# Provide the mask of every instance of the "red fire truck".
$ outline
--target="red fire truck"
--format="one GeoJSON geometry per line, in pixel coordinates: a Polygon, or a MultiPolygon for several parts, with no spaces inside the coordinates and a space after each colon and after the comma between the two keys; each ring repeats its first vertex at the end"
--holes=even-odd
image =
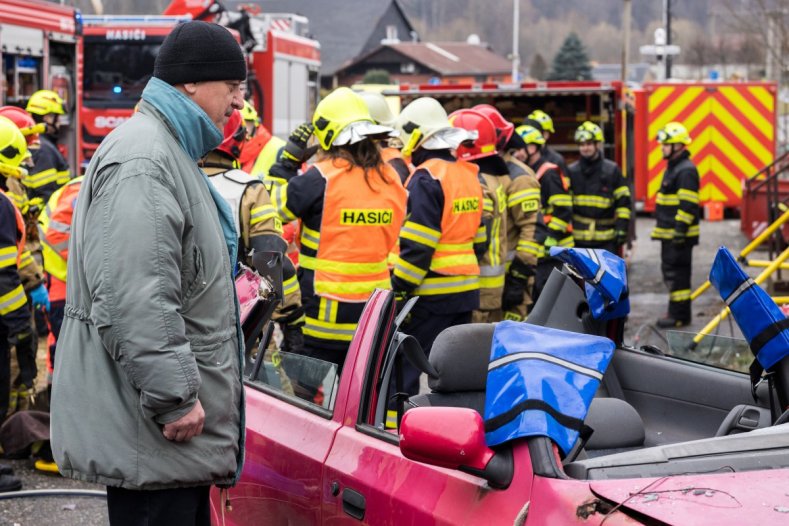
{"type": "Polygon", "coordinates": [[[403,85],[384,91],[385,95],[398,96],[403,106],[415,98],[429,96],[437,98],[449,112],[481,103],[494,104],[505,117],[519,125],[533,109],[542,109],[552,116],[556,131],[549,143],[569,160],[577,158],[577,148],[573,140],[575,130],[582,121],[589,120],[598,123],[604,130],[606,156],[616,161],[633,183],[636,205],[639,210],[652,211],[665,164],[656,141],[657,130],[672,119],[684,123],[695,140],[689,147],[700,171],[702,203],[716,201],[731,209],[739,208],[742,196],[741,183],[773,161],[775,148],[776,85],[768,82],[701,82],[649,83],[637,89],[623,89],[621,82],[556,82],[493,83],[467,84],[403,85]]]}
{"type": "Polygon", "coordinates": [[[621,164],[625,161],[628,142],[624,136],[627,113],[619,108],[622,97],[622,84],[618,82],[578,81],[557,81],[553,82],[526,82],[515,84],[491,83],[469,84],[425,84],[415,85],[403,84],[383,92],[386,96],[399,95],[402,107],[418,97],[429,96],[438,99],[448,112],[482,103],[492,104],[509,120],[519,125],[532,110],[541,109],[552,117],[556,131],[550,140],[550,145],[569,159],[577,157],[577,148],[573,139],[576,128],[585,120],[591,120],[599,124],[604,130],[606,156],[621,164]]]}
{"type": "Polygon", "coordinates": [[[80,144],[85,160],[89,159],[103,138],[114,128],[130,117],[152,72],[156,55],[163,40],[176,24],[196,18],[219,22],[233,30],[248,53],[249,68],[248,89],[265,126],[275,134],[284,136],[311,116],[318,94],[319,44],[303,36],[307,20],[296,15],[263,15],[246,11],[216,15],[210,10],[206,10],[202,1],[196,9],[193,2],[174,1],[160,16],[84,16],[84,69],[79,72],[78,82],[83,88],[82,125],[80,129],[80,144]]]}
{"type": "Polygon", "coordinates": [[[310,119],[319,95],[320,44],[308,36],[308,18],[290,13],[262,13],[259,6],[252,3],[239,6],[237,12],[228,11],[212,0],[174,0],[163,12],[167,15],[189,15],[196,19],[215,22],[238,31],[249,58],[248,89],[263,123],[273,134],[284,138],[298,125],[310,119]]]}
{"type": "Polygon", "coordinates": [[[81,121],[79,140],[83,160],[88,161],[99,144],[108,133],[131,116],[135,105],[139,102],[143,90],[153,71],[155,57],[162,42],[176,24],[191,19],[184,16],[96,16],[84,15],[83,67],[77,73],[77,81],[82,90],[81,121]]]}
{"type": "Polygon", "coordinates": [[[69,112],[60,119],[61,126],[58,140],[59,146],[68,159],[71,167],[78,167],[80,160],[76,139],[80,116],[81,86],[73,81],[73,74],[81,60],[81,35],[82,23],[79,11],[73,8],[41,0],[3,0],[0,4],[0,65],[3,76],[0,82],[0,104],[24,107],[31,94],[40,89],[53,89],[62,97],[69,112]]]}

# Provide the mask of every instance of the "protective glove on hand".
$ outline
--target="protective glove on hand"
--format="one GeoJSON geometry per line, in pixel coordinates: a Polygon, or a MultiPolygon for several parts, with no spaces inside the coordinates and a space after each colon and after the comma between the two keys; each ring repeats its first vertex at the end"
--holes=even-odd
{"type": "Polygon", "coordinates": [[[304,341],[302,329],[303,324],[299,323],[297,324],[292,324],[288,325],[284,324],[281,327],[283,334],[283,339],[281,347],[282,351],[295,354],[303,354],[304,348],[304,341]]]}
{"type": "Polygon", "coordinates": [[[528,283],[529,278],[535,275],[535,270],[532,266],[527,264],[516,258],[512,262],[508,272],[505,277],[505,283],[502,298],[502,309],[506,311],[523,303],[528,283]]]}
{"type": "Polygon", "coordinates": [[[684,233],[679,232],[675,231],[673,236],[671,240],[674,246],[681,247],[685,245],[687,239],[684,233]]]}
{"type": "Polygon", "coordinates": [[[307,122],[298,126],[291,134],[281,155],[281,161],[285,163],[290,162],[297,166],[304,162],[311,155],[307,155],[307,152],[314,153],[314,150],[308,148],[308,142],[314,131],[314,127],[311,123],[307,122]]]}
{"type": "Polygon", "coordinates": [[[546,248],[550,248],[559,244],[558,240],[554,237],[550,236],[547,236],[543,244],[546,248]]]}
{"type": "Polygon", "coordinates": [[[50,301],[48,292],[44,284],[42,284],[29,292],[33,305],[34,309],[42,308],[49,313],[50,307],[50,301]]]}
{"type": "Polygon", "coordinates": [[[622,245],[626,244],[628,236],[626,231],[618,230],[615,233],[615,243],[618,245],[622,245]]]}

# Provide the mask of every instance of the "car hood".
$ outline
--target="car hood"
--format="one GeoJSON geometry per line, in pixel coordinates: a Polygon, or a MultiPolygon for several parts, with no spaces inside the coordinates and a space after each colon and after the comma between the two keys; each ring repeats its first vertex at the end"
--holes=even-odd
{"type": "Polygon", "coordinates": [[[669,524],[713,524],[720,526],[731,524],[756,524],[762,521],[766,524],[789,523],[789,469],[780,469],[733,473],[701,474],[640,479],[595,481],[590,483],[590,488],[597,496],[619,504],[624,511],[628,509],[669,524]]]}

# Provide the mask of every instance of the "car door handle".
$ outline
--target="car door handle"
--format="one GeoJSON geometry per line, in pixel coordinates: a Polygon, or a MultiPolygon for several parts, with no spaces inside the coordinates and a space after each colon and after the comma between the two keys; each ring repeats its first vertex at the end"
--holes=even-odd
{"type": "Polygon", "coordinates": [[[363,520],[365,515],[366,501],[364,496],[355,490],[345,488],[342,493],[343,507],[343,511],[350,516],[359,520],[363,520]]]}

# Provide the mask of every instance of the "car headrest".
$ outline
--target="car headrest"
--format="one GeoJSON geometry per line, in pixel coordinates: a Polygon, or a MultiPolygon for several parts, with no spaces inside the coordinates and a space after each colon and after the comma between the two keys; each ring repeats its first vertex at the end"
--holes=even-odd
{"type": "Polygon", "coordinates": [[[428,385],[432,391],[446,393],[464,391],[485,391],[494,324],[473,323],[450,327],[441,332],[436,338],[431,349],[429,360],[439,374],[437,379],[428,378],[428,385]]]}

